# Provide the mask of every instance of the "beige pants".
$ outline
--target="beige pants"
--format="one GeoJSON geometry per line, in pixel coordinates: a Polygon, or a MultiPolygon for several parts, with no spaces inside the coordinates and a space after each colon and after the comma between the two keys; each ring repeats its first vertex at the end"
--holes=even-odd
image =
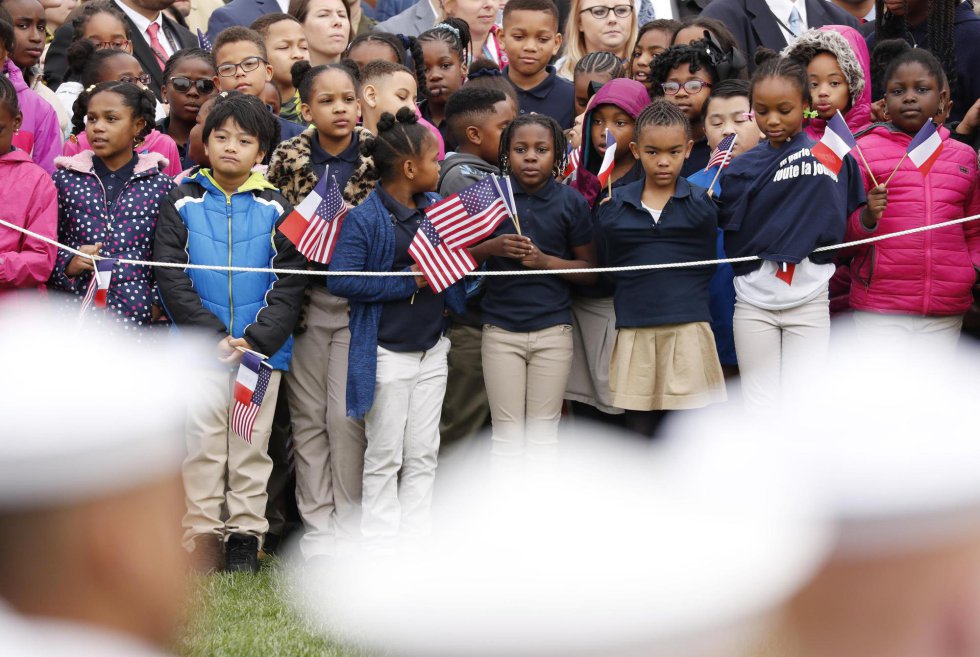
{"type": "Polygon", "coordinates": [[[890,341],[898,347],[912,350],[925,348],[946,356],[954,353],[958,344],[963,323],[964,315],[946,316],[927,316],[854,311],[853,316],[856,334],[860,340],[875,345],[880,345],[882,341],[890,341]]]}
{"type": "Polygon", "coordinates": [[[571,366],[573,346],[571,326],[566,324],[526,333],[516,333],[491,325],[484,325],[482,354],[484,374],[491,413],[493,450],[499,456],[521,455],[525,450],[534,451],[553,449],[558,441],[558,427],[563,399],[571,366]]]}
{"type": "Polygon", "coordinates": [[[350,336],[346,301],[330,294],[324,287],[314,287],[307,311],[306,331],[295,337],[291,369],[287,376],[287,393],[292,423],[297,506],[307,529],[299,545],[305,556],[347,554],[360,538],[360,507],[365,439],[363,422],[346,416],[347,366],[350,336]]]}
{"type": "Polygon", "coordinates": [[[484,380],[482,362],[482,332],[480,328],[455,323],[447,333],[451,345],[448,357],[448,380],[440,424],[441,446],[480,433],[489,417],[489,407],[484,380]]]}
{"type": "Polygon", "coordinates": [[[222,536],[237,533],[257,536],[261,542],[268,528],[265,512],[267,500],[267,482],[272,469],[272,461],[268,454],[268,446],[282,372],[278,371],[272,373],[263,403],[254,423],[250,445],[230,429],[230,416],[234,404],[233,389],[238,367],[227,370],[210,370],[202,373],[197,379],[199,387],[195,399],[200,400],[189,413],[186,431],[187,453],[182,470],[187,506],[183,521],[185,548],[193,550],[195,536],[211,534],[222,536]],[[222,506],[227,511],[227,520],[222,520],[222,506]]]}

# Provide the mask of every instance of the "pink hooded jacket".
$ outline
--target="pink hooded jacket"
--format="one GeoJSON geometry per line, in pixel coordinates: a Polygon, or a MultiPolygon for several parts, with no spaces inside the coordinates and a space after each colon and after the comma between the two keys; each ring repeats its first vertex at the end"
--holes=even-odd
{"type": "MultiPolygon", "coordinates": [[[[155,153],[160,155],[166,160],[163,172],[172,178],[178,176],[182,171],[179,152],[176,144],[172,138],[154,129],[146,137],[143,144],[138,150],[138,154],[155,153]]],[[[64,155],[70,157],[87,150],[91,150],[86,134],[82,132],[70,138],[64,144],[64,155]]]]}
{"type": "MultiPolygon", "coordinates": [[[[885,240],[852,249],[850,303],[855,310],[928,316],[946,316],[964,314],[972,305],[972,287],[977,281],[977,270],[980,266],[980,220],[885,240]]],[[[976,153],[966,145],[948,138],[949,132],[940,126],[943,149],[926,177],[906,158],[888,184],[888,205],[876,229],[870,232],[861,224],[859,211],[850,216],[846,239],[851,240],[935,224],[980,213],[980,190],[976,153]]],[[[879,182],[884,182],[902,159],[911,137],[890,124],[879,124],[858,139],[872,172],[879,182]]],[[[864,164],[860,163],[866,190],[874,186],[864,164]]]]}
{"type": "MultiPolygon", "coordinates": [[[[3,183],[0,187],[0,218],[52,239],[57,239],[58,205],[57,193],[51,178],[44,170],[34,163],[28,154],[20,150],[14,150],[0,156],[0,179],[3,183]]],[[[0,224],[0,296],[13,288],[40,288],[47,281],[52,271],[56,255],[55,247],[0,224]]]]}
{"type": "Polygon", "coordinates": [[[51,175],[55,170],[54,159],[60,154],[62,146],[62,134],[57,114],[53,107],[28,86],[21,71],[11,60],[7,59],[2,68],[2,73],[6,75],[14,87],[23,117],[20,129],[14,134],[13,145],[30,154],[34,162],[51,175]]]}

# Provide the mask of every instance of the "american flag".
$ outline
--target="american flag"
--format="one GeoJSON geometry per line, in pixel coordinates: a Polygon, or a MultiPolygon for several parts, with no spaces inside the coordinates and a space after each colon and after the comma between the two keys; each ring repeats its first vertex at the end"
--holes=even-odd
{"type": "Polygon", "coordinates": [[[577,171],[580,160],[580,149],[570,146],[569,144],[567,156],[567,163],[563,173],[563,181],[565,184],[569,184],[575,180],[577,176],[577,171]]]}
{"type": "Polygon", "coordinates": [[[476,262],[465,248],[451,248],[426,214],[422,220],[419,228],[409,247],[409,253],[421,269],[434,292],[441,292],[462,278],[476,267],[476,262]]]}
{"type": "Polygon", "coordinates": [[[253,426],[262,404],[271,376],[272,368],[264,362],[264,358],[258,354],[247,351],[243,353],[234,388],[234,397],[235,401],[231,417],[231,429],[249,444],[251,444],[253,426]]]}
{"type": "Polygon", "coordinates": [[[724,168],[730,164],[731,156],[736,138],[736,134],[731,134],[723,139],[714,150],[705,168],[707,170],[719,165],[724,168]]]}
{"type": "Polygon", "coordinates": [[[93,305],[98,308],[105,308],[107,304],[107,294],[110,284],[113,269],[117,261],[117,259],[108,258],[99,260],[95,264],[95,269],[89,286],[85,296],[83,299],[80,312],[84,313],[89,307],[93,305]]]}
{"type": "Polygon", "coordinates": [[[280,231],[296,246],[297,250],[311,261],[323,264],[329,263],[336,244],[347,208],[335,178],[330,177],[329,186],[326,173],[310,193],[281,224],[280,231]]]}
{"type": "Polygon", "coordinates": [[[205,51],[210,53],[213,48],[212,44],[210,40],[205,33],[204,34],[199,27],[197,30],[197,35],[199,44],[199,48],[205,51]]]}
{"type": "Polygon", "coordinates": [[[489,237],[503,220],[510,215],[497,185],[491,175],[482,180],[430,206],[425,213],[438,235],[450,250],[469,246],[489,237]]]}

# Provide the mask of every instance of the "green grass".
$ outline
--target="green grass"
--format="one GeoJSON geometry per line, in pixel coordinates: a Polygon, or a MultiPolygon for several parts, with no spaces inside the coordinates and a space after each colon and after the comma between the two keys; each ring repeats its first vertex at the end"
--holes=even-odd
{"type": "Polygon", "coordinates": [[[186,634],[176,646],[176,652],[186,657],[367,657],[362,653],[335,643],[313,631],[310,625],[291,608],[287,598],[282,567],[274,558],[265,559],[259,575],[239,574],[218,574],[200,578],[196,593],[198,605],[186,634]]]}

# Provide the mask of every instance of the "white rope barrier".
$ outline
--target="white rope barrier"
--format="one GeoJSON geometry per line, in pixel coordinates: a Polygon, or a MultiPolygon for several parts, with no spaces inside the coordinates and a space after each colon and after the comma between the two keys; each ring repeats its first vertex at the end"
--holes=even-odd
{"type": "MultiPolygon", "coordinates": [[[[472,271],[467,276],[514,276],[595,273],[611,273],[709,266],[728,263],[739,263],[759,260],[758,255],[734,258],[631,266],[552,270],[492,271],[472,271]]],[[[304,269],[282,269],[173,263],[124,259],[117,259],[118,263],[134,265],[167,268],[260,273],[270,273],[279,275],[298,274],[310,276],[346,276],[369,277],[419,276],[414,272],[324,271],[312,271],[304,269]]],[[[980,214],[958,219],[870,237],[845,243],[817,248],[814,252],[822,252],[848,248],[965,223],[980,219],[980,214]]],[[[101,260],[106,258],[85,253],[25,228],[0,219],[0,224],[77,256],[92,260],[101,260]]]]}

